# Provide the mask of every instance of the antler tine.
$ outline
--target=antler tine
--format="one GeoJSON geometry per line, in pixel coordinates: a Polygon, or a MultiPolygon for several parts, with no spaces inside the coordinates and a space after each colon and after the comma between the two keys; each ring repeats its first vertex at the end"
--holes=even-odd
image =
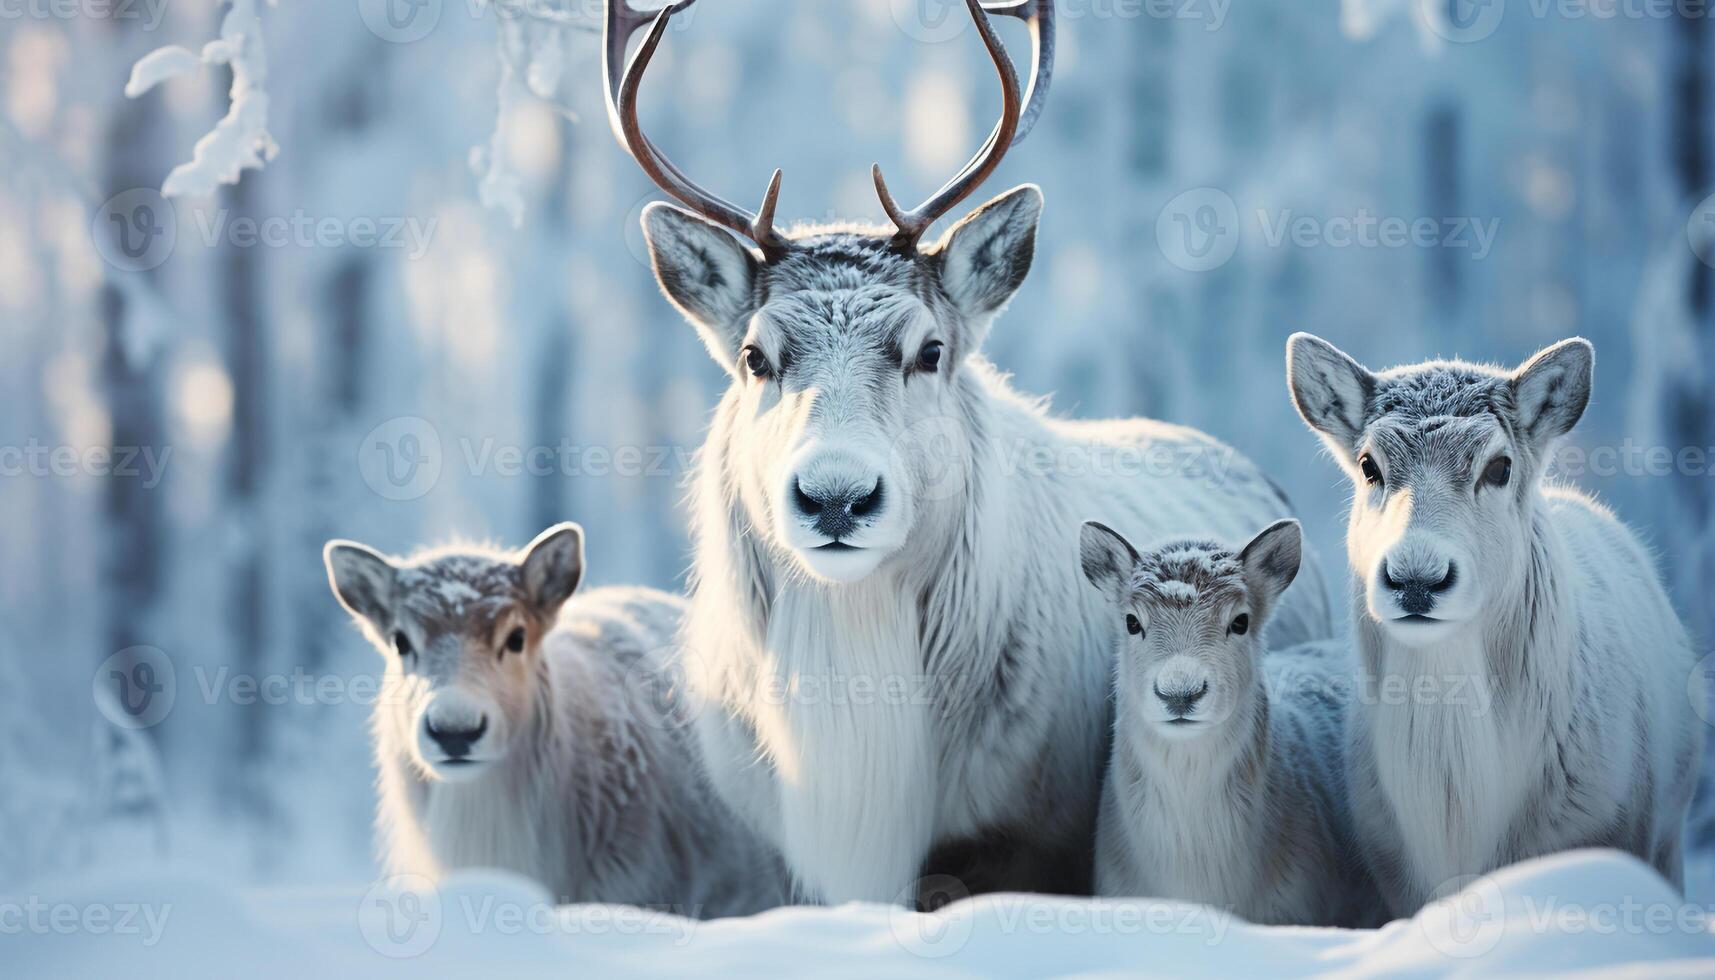
{"type": "Polygon", "coordinates": [[[751,237],[760,242],[761,236],[774,234],[774,219],[783,173],[780,168],[775,168],[765,193],[762,205],[752,223],[751,237]]]}
{"type": "MultiPolygon", "coordinates": [[[[665,12],[674,12],[686,9],[696,0],[679,0],[655,11],[639,11],[631,8],[626,0],[604,0],[605,19],[604,30],[603,67],[605,83],[604,93],[611,131],[622,147],[635,158],[636,154],[629,143],[621,119],[619,104],[619,95],[624,83],[626,68],[625,50],[636,31],[651,24],[665,12]]],[[[679,173],[679,179],[688,183],[683,174],[679,173]]]]}
{"type": "Polygon", "coordinates": [[[963,169],[920,206],[910,211],[901,210],[885,184],[879,164],[872,166],[872,174],[883,209],[898,230],[893,240],[898,247],[915,249],[924,233],[938,219],[971,194],[996,169],[1009,148],[1021,141],[1040,115],[1052,75],[1054,48],[1053,0],[1018,0],[989,7],[976,0],[966,0],[978,32],[996,67],[1002,87],[1003,103],[1001,117],[985,142],[963,169]],[[990,11],[1026,21],[1032,34],[1033,64],[1027,100],[1020,99],[1018,76],[989,18],[990,11]]]}
{"type": "MultiPolygon", "coordinates": [[[[624,144],[624,138],[618,111],[617,100],[626,66],[625,51],[636,31],[651,24],[662,11],[640,11],[631,7],[627,0],[604,0],[603,55],[604,91],[611,131],[624,144]]],[[[689,8],[697,0],[677,0],[663,8],[676,12],[689,8]]]]}
{"type": "Polygon", "coordinates": [[[772,226],[782,175],[777,169],[767,189],[761,211],[756,215],[699,187],[656,148],[642,131],[637,104],[641,79],[661,41],[671,16],[691,6],[697,0],[679,0],[648,16],[629,7],[624,0],[608,0],[604,43],[604,71],[608,80],[607,95],[610,123],[619,142],[658,186],[702,216],[753,240],[770,259],[786,252],[792,243],[772,226]],[[619,69],[629,37],[648,20],[650,29],[627,67],[619,69]]]}
{"type": "Polygon", "coordinates": [[[1044,108],[1047,93],[1052,83],[1055,55],[1055,27],[1054,0],[1015,0],[1006,4],[985,4],[985,9],[990,13],[1013,17],[1026,23],[1031,33],[1033,71],[1025,97],[1025,104],[1012,144],[1016,146],[1025,139],[1034,127],[1044,108]]]}

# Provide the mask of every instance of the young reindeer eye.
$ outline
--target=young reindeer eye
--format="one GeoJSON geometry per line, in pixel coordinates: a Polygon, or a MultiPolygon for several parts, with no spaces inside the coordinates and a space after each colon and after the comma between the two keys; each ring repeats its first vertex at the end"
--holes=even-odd
{"type": "Polygon", "coordinates": [[[1366,453],[1359,458],[1359,464],[1361,472],[1367,484],[1376,487],[1382,486],[1384,481],[1380,470],[1372,457],[1366,453]]]}
{"type": "Polygon", "coordinates": [[[1484,470],[1482,480],[1483,484],[1495,487],[1505,487],[1510,481],[1512,462],[1508,456],[1499,456],[1490,462],[1484,470]]]}
{"type": "Polygon", "coordinates": [[[1129,613],[1126,617],[1126,626],[1129,633],[1133,635],[1140,636],[1144,635],[1144,628],[1137,616],[1129,613]]]}
{"type": "Polygon", "coordinates": [[[395,649],[399,656],[404,657],[411,655],[414,651],[410,641],[402,631],[395,631],[393,638],[393,644],[395,649]]]}
{"type": "Polygon", "coordinates": [[[1243,635],[1248,632],[1250,624],[1250,619],[1248,614],[1239,614],[1232,622],[1229,628],[1232,635],[1243,635]]]}
{"type": "Polygon", "coordinates": [[[743,361],[748,371],[756,378],[765,379],[772,375],[772,367],[767,358],[760,349],[753,345],[747,345],[741,353],[743,361]]]}
{"type": "Polygon", "coordinates": [[[917,369],[925,372],[932,373],[936,372],[940,363],[944,349],[944,344],[939,341],[929,341],[919,352],[916,363],[917,369]]]}
{"type": "Polygon", "coordinates": [[[519,653],[523,651],[526,641],[526,630],[522,627],[516,627],[508,634],[504,646],[506,652],[519,653]]]}

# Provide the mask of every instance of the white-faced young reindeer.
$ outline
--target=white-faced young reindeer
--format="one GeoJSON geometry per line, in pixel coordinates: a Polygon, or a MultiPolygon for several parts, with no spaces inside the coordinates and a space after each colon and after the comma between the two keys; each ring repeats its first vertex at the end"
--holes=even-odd
{"type": "Polygon", "coordinates": [[[1097,839],[1096,890],[1103,896],[1147,896],[1191,901],[1233,911],[1250,922],[1351,927],[1376,923],[1379,898],[1357,851],[1344,783],[1344,728],[1351,670],[1347,644],[1329,640],[1270,652],[1261,632],[1300,568],[1302,537],[1298,522],[1287,518],[1266,528],[1240,550],[1200,540],[1176,540],[1139,554],[1122,536],[1097,522],[1084,525],[1081,553],[1082,572],[1109,604],[1104,614],[1127,628],[1117,632],[1115,743],[1103,791],[1097,839]]]}
{"type": "Polygon", "coordinates": [[[386,659],[382,693],[372,718],[380,791],[378,820],[389,871],[437,877],[460,868],[496,866],[543,883],[559,901],[650,905],[694,917],[748,914],[778,905],[787,899],[787,875],[779,857],[716,798],[702,771],[694,737],[641,696],[657,684],[669,684],[671,650],[685,605],[679,598],[644,588],[603,588],[572,598],[584,571],[582,533],[576,524],[551,527],[519,554],[460,548],[432,551],[399,562],[353,542],[330,541],[324,555],[334,593],[386,659]]]}
{"type": "MultiPolygon", "coordinates": [[[[674,9],[662,12],[622,74],[626,37],[646,20],[618,3],[608,6],[606,64],[614,129],[622,144],[662,188],[692,210],[651,204],[642,217],[658,282],[731,378],[699,457],[691,500],[695,548],[692,603],[684,631],[689,688],[706,704],[696,723],[718,791],[781,849],[807,898],[906,901],[924,868],[959,876],[971,888],[1089,891],[1095,810],[1110,724],[1111,628],[1074,568],[1080,520],[1098,513],[1137,536],[1241,533],[1285,514],[1288,504],[1253,465],[1196,431],[1151,421],[1072,422],[1050,418],[1036,401],[1018,395],[979,353],[985,333],[1029,271],[1042,198],[1035,186],[1018,187],[969,214],[932,246],[921,243],[930,226],[973,192],[1035,120],[1048,85],[1053,47],[1052,4],[1033,0],[997,9],[1029,23],[1036,66],[1025,94],[983,6],[966,1],[1001,80],[1003,112],[987,143],[962,171],[917,209],[902,211],[874,172],[891,230],[848,226],[778,230],[772,222],[781,178],[777,170],[758,215],[701,191],[644,136],[637,121],[637,87],[674,9]]],[[[1330,615],[1315,571],[1276,620],[1288,640],[1328,635],[1330,615]]]]}
{"type": "Polygon", "coordinates": [[[1613,513],[1576,490],[1542,484],[1551,445],[1579,421],[1591,393],[1594,353],[1584,339],[1564,340],[1513,370],[1441,360],[1375,374],[1320,338],[1298,333],[1288,343],[1288,383],[1298,409],[1354,482],[1347,545],[1352,572],[1351,597],[1362,684],[1351,729],[1349,781],[1365,853],[1395,913],[1408,915],[1459,878],[1575,846],[1609,846],[1630,852],[1682,884],[1682,832],[1703,737],[1685,691],[1696,658],[1647,552],[1613,513]]]}

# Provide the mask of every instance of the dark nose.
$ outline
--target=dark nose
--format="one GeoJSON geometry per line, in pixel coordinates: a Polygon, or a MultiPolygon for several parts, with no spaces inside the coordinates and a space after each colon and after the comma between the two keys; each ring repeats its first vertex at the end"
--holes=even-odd
{"type": "Polygon", "coordinates": [[[883,498],[883,485],[879,478],[869,487],[847,485],[827,489],[806,487],[801,481],[794,480],[793,500],[801,515],[810,519],[812,526],[820,533],[836,541],[855,531],[858,520],[875,512],[881,505],[883,498]]]}
{"type": "Polygon", "coordinates": [[[426,732],[442,749],[450,759],[458,759],[469,755],[471,745],[485,734],[487,726],[486,716],[482,716],[474,727],[437,727],[432,720],[425,722],[426,732]]]}
{"type": "Polygon", "coordinates": [[[1385,559],[1381,571],[1384,586],[1399,594],[1401,607],[1410,615],[1425,615],[1434,607],[1437,596],[1452,588],[1456,580],[1456,568],[1450,561],[1444,573],[1438,579],[1430,575],[1415,575],[1396,580],[1385,559]]]}
{"type": "Polygon", "coordinates": [[[1197,690],[1189,691],[1163,692],[1158,685],[1154,686],[1154,693],[1164,704],[1170,714],[1176,717],[1185,717],[1207,693],[1208,684],[1205,680],[1197,690]]]}

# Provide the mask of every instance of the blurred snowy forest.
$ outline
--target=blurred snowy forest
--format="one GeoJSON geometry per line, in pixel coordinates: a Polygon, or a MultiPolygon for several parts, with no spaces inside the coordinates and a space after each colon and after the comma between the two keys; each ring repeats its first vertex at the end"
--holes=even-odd
{"type": "MultiPolygon", "coordinates": [[[[274,7],[239,1],[261,28],[244,124],[271,135],[277,153],[232,185],[195,172],[173,203],[138,212],[228,110],[231,69],[186,55],[155,60],[162,83],[128,98],[132,63],[165,44],[199,51],[227,12],[211,0],[18,0],[0,14],[0,854],[3,880],[109,860],[164,857],[269,881],[371,875],[371,780],[364,692],[381,665],[329,596],[318,549],[336,535],[397,552],[456,536],[520,544],[550,522],[575,518],[588,528],[590,581],[681,586],[687,551],[679,483],[725,377],[657,291],[642,254],[637,213],[658,194],[610,136],[600,95],[598,0],[297,0],[274,7]],[[110,700],[110,677],[159,695],[143,716],[110,700]],[[141,261],[114,244],[131,231],[166,245],[141,261]]],[[[1701,650],[1715,637],[1715,457],[1715,413],[1715,34],[1703,5],[1503,0],[1061,0],[1059,66],[1044,119],[976,200],[1030,180],[1048,199],[1034,272],[987,344],[991,358],[1067,414],[1150,414],[1206,428],[1258,460],[1290,490],[1329,569],[1342,568],[1345,482],[1292,412],[1283,383],[1283,341],[1292,329],[1314,330],[1377,366],[1449,354],[1514,363],[1556,338],[1582,333],[1598,347],[1597,396],[1571,443],[1592,455],[1565,474],[1598,493],[1653,542],[1701,650]],[[1406,239],[1362,232],[1371,219],[1433,229],[1406,239]]],[[[773,166],[784,167],[783,216],[880,220],[867,168],[878,159],[906,198],[925,194],[958,167],[990,127],[999,100],[992,72],[961,8],[932,0],[705,0],[675,22],[643,92],[649,132],[683,168],[724,195],[754,205],[773,166]]],[[[1699,847],[1715,845],[1710,800],[1698,802],[1699,847]]],[[[1016,59],[1028,51],[1021,27],[1000,21],[1016,59]]]]}

